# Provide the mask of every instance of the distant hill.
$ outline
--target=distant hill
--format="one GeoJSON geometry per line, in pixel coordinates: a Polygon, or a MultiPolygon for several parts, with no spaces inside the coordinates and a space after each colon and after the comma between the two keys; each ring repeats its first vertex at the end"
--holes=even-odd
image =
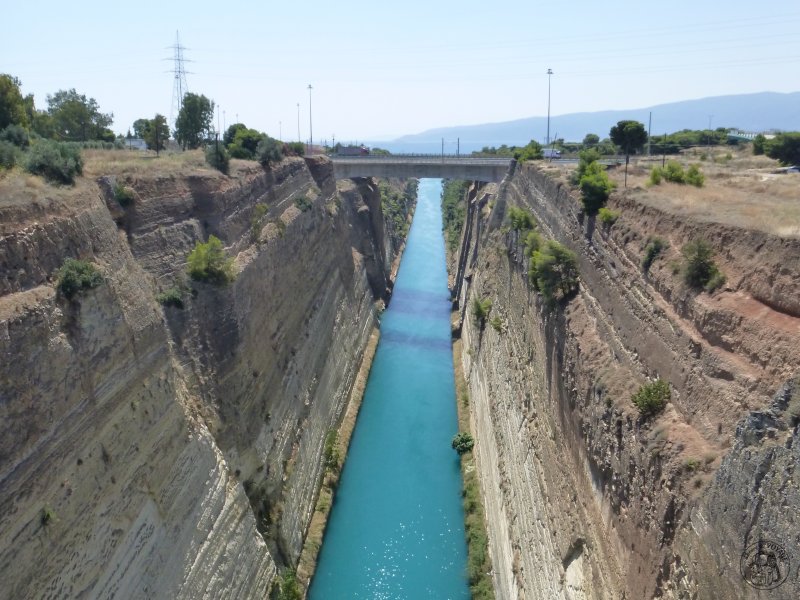
{"type": "MultiPolygon", "coordinates": [[[[787,130],[800,130],[800,92],[786,93],[763,92],[750,94],[719,96],[664,104],[636,109],[575,113],[550,117],[550,134],[571,141],[580,141],[588,133],[596,133],[602,138],[607,136],[611,127],[621,119],[637,119],[647,126],[648,114],[652,111],[652,134],[669,133],[683,129],[707,129],[709,115],[713,115],[712,127],[735,127],[746,131],[787,130]]],[[[389,146],[429,145],[434,149],[441,139],[452,140],[460,138],[462,151],[467,151],[487,145],[524,144],[533,138],[543,142],[546,136],[547,117],[532,117],[507,122],[439,128],[399,138],[389,146]]]]}

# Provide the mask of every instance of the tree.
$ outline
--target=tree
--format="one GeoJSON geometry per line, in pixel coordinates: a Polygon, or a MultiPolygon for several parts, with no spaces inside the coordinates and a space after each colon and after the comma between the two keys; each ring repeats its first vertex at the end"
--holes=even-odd
{"type": "Polygon", "coordinates": [[[282,143],[275,139],[268,136],[264,136],[257,146],[256,155],[259,162],[265,167],[274,162],[278,162],[283,159],[282,143]]]}
{"type": "Polygon", "coordinates": [[[28,120],[25,102],[20,91],[21,83],[19,79],[7,74],[0,74],[0,131],[11,125],[19,125],[24,127],[28,127],[28,120]]]}
{"type": "Polygon", "coordinates": [[[724,283],[726,278],[718,269],[713,260],[713,251],[711,247],[704,239],[694,239],[682,247],[681,252],[684,258],[683,273],[684,281],[693,288],[704,287],[706,291],[711,292],[724,283]]]}
{"type": "Polygon", "coordinates": [[[610,137],[613,142],[622,149],[626,156],[625,183],[627,187],[627,172],[630,154],[634,153],[643,147],[647,140],[647,134],[643,124],[637,121],[631,120],[622,120],[610,129],[610,137]]]}
{"type": "Polygon", "coordinates": [[[637,392],[632,397],[632,401],[639,410],[641,416],[645,418],[656,414],[662,410],[671,395],[669,384],[660,378],[655,381],[641,386],[637,392]]]}
{"type": "Polygon", "coordinates": [[[141,118],[134,121],[133,126],[133,136],[140,139],[144,139],[146,132],[151,120],[145,118],[141,118]]]}
{"type": "Polygon", "coordinates": [[[554,240],[549,240],[542,249],[533,252],[529,272],[529,277],[537,289],[549,304],[554,304],[557,300],[565,298],[575,291],[578,286],[578,268],[576,255],[566,247],[554,240]]]}
{"type": "Polygon", "coordinates": [[[77,93],[74,88],[69,90],[61,90],[52,95],[47,95],[48,112],[52,120],[52,124],[55,137],[68,141],[106,140],[110,137],[113,142],[114,134],[108,128],[113,122],[113,113],[101,113],[96,100],[77,93]]]}
{"type": "Polygon", "coordinates": [[[780,133],[773,139],[768,142],[766,146],[766,153],[770,158],[777,159],[782,165],[800,165],[800,132],[780,133]]]}
{"type": "Polygon", "coordinates": [[[591,147],[595,146],[600,143],[600,138],[597,134],[589,133],[584,138],[582,144],[587,147],[591,147]]]}
{"type": "Polygon", "coordinates": [[[227,256],[220,240],[212,234],[206,243],[198,242],[187,258],[188,272],[192,279],[223,285],[233,280],[235,275],[233,265],[233,259],[227,256]]]}
{"type": "Polygon", "coordinates": [[[144,119],[137,120],[134,124],[134,129],[140,121],[144,121],[145,125],[141,137],[145,140],[148,149],[157,151],[157,156],[161,150],[166,149],[166,143],[169,138],[169,128],[166,119],[163,115],[156,114],[153,119],[148,120],[144,119]]]}
{"type": "Polygon", "coordinates": [[[591,216],[596,215],[600,208],[604,206],[614,187],[614,182],[610,181],[602,166],[599,162],[594,161],[587,164],[581,177],[579,183],[582,195],[582,204],[587,215],[591,216]]]}
{"type": "Polygon", "coordinates": [[[214,103],[205,96],[191,93],[186,93],[183,98],[183,103],[175,124],[175,137],[184,149],[188,146],[191,150],[199,147],[204,141],[210,137],[214,107],[214,103]]]}
{"type": "Polygon", "coordinates": [[[249,128],[244,128],[237,129],[232,142],[226,145],[230,153],[230,157],[251,160],[255,158],[259,143],[265,138],[265,134],[249,128]]]}
{"type": "Polygon", "coordinates": [[[239,130],[246,130],[247,128],[244,124],[240,123],[235,123],[228,127],[223,136],[223,142],[226,147],[232,144],[236,135],[239,130]]]}
{"type": "Polygon", "coordinates": [[[763,155],[765,151],[765,145],[766,139],[764,135],[759,133],[753,139],[753,146],[752,144],[753,151],[753,155],[763,155]]]}
{"type": "Polygon", "coordinates": [[[543,159],[543,153],[541,145],[533,139],[527,145],[521,148],[516,148],[514,151],[514,158],[520,162],[531,160],[543,159]]]}

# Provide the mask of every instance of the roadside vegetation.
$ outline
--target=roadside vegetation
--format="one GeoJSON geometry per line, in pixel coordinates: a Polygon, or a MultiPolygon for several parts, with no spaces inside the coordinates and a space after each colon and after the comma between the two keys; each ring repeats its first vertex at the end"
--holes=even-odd
{"type": "Polygon", "coordinates": [[[641,264],[642,268],[645,273],[648,272],[653,263],[660,254],[668,247],[668,243],[660,237],[651,237],[647,240],[641,264]]]}
{"type": "Polygon", "coordinates": [[[397,239],[406,239],[410,226],[408,219],[411,204],[416,196],[417,190],[416,186],[418,182],[408,182],[404,191],[402,192],[392,187],[384,181],[379,181],[379,188],[382,212],[385,218],[390,225],[393,237],[397,239]]]}

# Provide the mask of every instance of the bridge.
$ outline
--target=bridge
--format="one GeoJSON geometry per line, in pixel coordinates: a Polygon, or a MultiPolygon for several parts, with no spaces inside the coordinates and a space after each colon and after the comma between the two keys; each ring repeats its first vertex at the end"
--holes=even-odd
{"type": "Polygon", "coordinates": [[[331,159],[334,166],[334,172],[337,179],[361,177],[406,178],[439,178],[489,182],[500,182],[509,169],[512,159],[506,158],[484,158],[442,155],[391,155],[339,156],[333,155],[331,159]]]}

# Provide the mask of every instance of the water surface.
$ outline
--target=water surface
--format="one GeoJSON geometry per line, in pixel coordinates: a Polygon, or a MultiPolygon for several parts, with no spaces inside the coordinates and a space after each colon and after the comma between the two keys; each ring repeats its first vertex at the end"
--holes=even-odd
{"type": "Polygon", "coordinates": [[[457,428],[449,320],[450,308],[440,206],[441,180],[424,179],[420,184],[418,203],[390,305],[381,320],[381,337],[374,361],[309,594],[310,600],[396,600],[407,599],[466,600],[470,597],[465,573],[466,561],[459,459],[449,444],[457,428]]]}

